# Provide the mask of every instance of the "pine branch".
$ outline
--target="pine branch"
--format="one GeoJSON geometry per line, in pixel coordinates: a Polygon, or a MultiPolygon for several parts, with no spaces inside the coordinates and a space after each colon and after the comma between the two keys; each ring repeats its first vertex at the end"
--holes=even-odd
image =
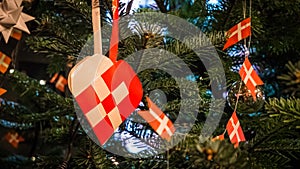
{"type": "Polygon", "coordinates": [[[300,128],[300,99],[292,98],[287,99],[281,98],[280,99],[274,98],[270,98],[268,102],[265,106],[268,114],[269,114],[270,117],[280,117],[283,123],[287,123],[288,124],[293,122],[295,128],[300,128]]]}
{"type": "Polygon", "coordinates": [[[288,72],[284,74],[278,76],[277,78],[282,81],[282,84],[287,87],[282,91],[285,93],[291,95],[289,96],[293,96],[297,97],[300,96],[300,61],[297,62],[293,64],[290,60],[286,65],[286,67],[288,70],[288,72]]]}

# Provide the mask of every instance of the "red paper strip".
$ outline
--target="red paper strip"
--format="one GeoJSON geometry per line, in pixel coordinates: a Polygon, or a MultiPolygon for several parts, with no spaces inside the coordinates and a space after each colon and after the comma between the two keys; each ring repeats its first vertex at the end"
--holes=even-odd
{"type": "Polygon", "coordinates": [[[109,57],[114,63],[117,59],[118,54],[118,50],[119,32],[119,28],[118,24],[119,16],[119,0],[113,0],[112,2],[113,20],[112,32],[111,36],[110,47],[109,57]]]}

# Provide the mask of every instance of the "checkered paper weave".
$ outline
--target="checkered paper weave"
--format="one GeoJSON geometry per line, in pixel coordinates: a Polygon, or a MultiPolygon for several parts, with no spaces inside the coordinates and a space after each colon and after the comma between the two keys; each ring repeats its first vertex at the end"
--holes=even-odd
{"type": "Polygon", "coordinates": [[[89,58],[74,68],[78,70],[71,71],[71,90],[77,102],[99,141],[103,146],[123,121],[134,111],[140,102],[143,93],[141,84],[133,69],[123,60],[114,63],[108,58],[103,55],[98,65],[95,65],[91,58],[100,56],[94,56],[89,58]],[[96,67],[92,75],[88,74],[94,68],[96,67]]]}

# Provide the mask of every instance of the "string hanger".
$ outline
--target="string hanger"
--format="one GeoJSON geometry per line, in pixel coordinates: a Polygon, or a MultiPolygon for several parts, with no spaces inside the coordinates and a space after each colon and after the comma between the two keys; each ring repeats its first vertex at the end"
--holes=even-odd
{"type": "MultiPolygon", "coordinates": [[[[250,54],[250,51],[249,51],[251,43],[251,34],[250,34],[248,42],[248,45],[247,43],[247,39],[244,39],[245,56],[246,57],[248,57],[250,54]],[[248,52],[249,52],[249,53],[245,53],[248,52]]],[[[242,5],[243,11],[243,18],[246,19],[247,7],[247,0],[244,0],[243,3],[243,7],[242,5]]],[[[252,0],[249,0],[249,18],[253,19],[252,18],[252,0]]],[[[251,20],[250,24],[252,22],[251,20]]]]}

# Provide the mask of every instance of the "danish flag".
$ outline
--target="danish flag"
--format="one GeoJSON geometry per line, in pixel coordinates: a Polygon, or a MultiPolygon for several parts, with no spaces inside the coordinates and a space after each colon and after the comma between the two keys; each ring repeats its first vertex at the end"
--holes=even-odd
{"type": "Polygon", "coordinates": [[[64,76],[60,75],[58,77],[58,73],[55,73],[54,75],[49,82],[52,83],[54,83],[57,78],[56,84],[55,82],[55,87],[62,92],[65,92],[65,87],[67,84],[67,80],[64,76]]]}
{"type": "Polygon", "coordinates": [[[246,57],[244,62],[239,72],[240,75],[243,81],[247,87],[250,91],[254,100],[256,100],[256,92],[255,92],[257,84],[258,85],[263,85],[263,82],[254,70],[248,58],[249,57],[246,57]]]}
{"type": "Polygon", "coordinates": [[[240,41],[241,40],[246,38],[251,35],[251,19],[249,18],[247,18],[231,28],[226,34],[228,35],[228,39],[223,48],[223,50],[224,50],[240,41]]]}
{"type": "Polygon", "coordinates": [[[4,53],[0,52],[0,72],[4,74],[7,70],[11,62],[11,58],[5,55],[4,53]]]}
{"type": "Polygon", "coordinates": [[[13,29],[12,34],[10,36],[17,40],[20,40],[22,36],[22,31],[15,29],[13,29]]]}
{"type": "Polygon", "coordinates": [[[19,143],[25,141],[23,137],[18,135],[18,133],[14,133],[14,134],[10,132],[8,132],[5,137],[5,138],[14,148],[18,148],[19,143]]]}
{"type": "Polygon", "coordinates": [[[243,131],[240,125],[240,123],[236,114],[236,112],[233,112],[233,113],[226,126],[226,129],[228,133],[231,143],[233,143],[235,147],[238,147],[239,143],[239,142],[244,141],[246,141],[246,139],[245,139],[243,131]]]}
{"type": "Polygon", "coordinates": [[[146,97],[148,104],[149,110],[147,111],[139,111],[138,114],[145,119],[156,132],[163,138],[169,141],[171,137],[174,133],[175,132],[175,128],[172,122],[159,108],[159,107],[154,104],[150,99],[151,98],[146,97]]]}
{"type": "Polygon", "coordinates": [[[2,88],[0,88],[0,96],[7,92],[8,91],[2,88]]]}

